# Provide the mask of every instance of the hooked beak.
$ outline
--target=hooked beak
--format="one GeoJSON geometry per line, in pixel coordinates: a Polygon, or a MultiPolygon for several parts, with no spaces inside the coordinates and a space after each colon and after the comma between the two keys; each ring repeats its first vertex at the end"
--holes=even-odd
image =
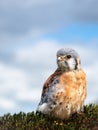
{"type": "Polygon", "coordinates": [[[60,56],[58,56],[57,59],[59,61],[64,61],[64,57],[60,56]]]}

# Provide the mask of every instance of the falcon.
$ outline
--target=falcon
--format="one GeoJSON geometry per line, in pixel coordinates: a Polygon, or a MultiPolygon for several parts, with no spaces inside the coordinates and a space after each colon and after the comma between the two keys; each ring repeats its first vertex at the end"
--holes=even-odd
{"type": "Polygon", "coordinates": [[[79,55],[74,49],[68,48],[64,48],[57,51],[57,68],[55,72],[51,75],[49,77],[45,82],[43,86],[43,88],[40,102],[39,103],[37,109],[37,111],[43,114],[49,115],[51,114],[60,119],[68,119],[72,114],[77,113],[81,113],[83,110],[84,102],[86,98],[86,75],[81,66],[80,56],[79,55]]]}

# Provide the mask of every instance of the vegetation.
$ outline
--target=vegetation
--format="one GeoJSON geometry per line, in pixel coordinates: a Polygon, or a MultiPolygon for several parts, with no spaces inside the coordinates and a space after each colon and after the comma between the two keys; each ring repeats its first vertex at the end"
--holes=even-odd
{"type": "Polygon", "coordinates": [[[32,112],[28,113],[21,112],[17,114],[12,115],[9,113],[1,117],[0,118],[0,130],[98,130],[98,105],[93,105],[91,104],[87,106],[84,106],[84,113],[82,115],[74,114],[68,121],[64,121],[57,119],[52,116],[46,117],[48,116],[42,115],[40,113],[36,113],[32,112]]]}

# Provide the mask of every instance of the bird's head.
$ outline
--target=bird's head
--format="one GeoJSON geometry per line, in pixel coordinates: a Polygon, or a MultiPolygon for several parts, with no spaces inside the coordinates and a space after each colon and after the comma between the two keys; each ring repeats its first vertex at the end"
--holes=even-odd
{"type": "Polygon", "coordinates": [[[61,69],[63,71],[68,71],[73,70],[80,69],[80,58],[77,52],[74,50],[70,48],[63,48],[65,49],[61,49],[57,51],[57,64],[60,70],[61,69]]]}

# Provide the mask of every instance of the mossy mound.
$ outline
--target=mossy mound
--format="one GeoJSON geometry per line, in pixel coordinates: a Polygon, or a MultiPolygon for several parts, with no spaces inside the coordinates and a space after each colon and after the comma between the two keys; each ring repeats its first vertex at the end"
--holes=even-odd
{"type": "Polygon", "coordinates": [[[10,113],[3,115],[5,116],[0,117],[0,130],[98,130],[98,105],[90,104],[91,105],[84,106],[84,111],[83,115],[80,115],[76,114],[71,117],[68,121],[64,121],[57,119],[52,116],[47,117],[47,116],[42,115],[38,113],[31,112],[26,114],[27,113],[21,112],[17,114],[11,115],[10,113]]]}

